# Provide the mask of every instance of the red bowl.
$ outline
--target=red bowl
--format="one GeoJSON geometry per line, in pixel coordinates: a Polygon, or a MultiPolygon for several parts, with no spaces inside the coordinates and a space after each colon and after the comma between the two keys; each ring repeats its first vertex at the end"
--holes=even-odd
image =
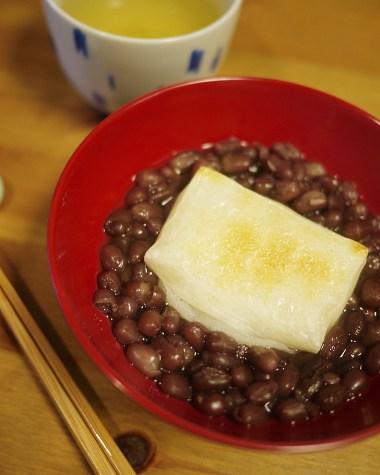
{"type": "Polygon", "coordinates": [[[224,417],[211,419],[196,410],[188,403],[167,397],[157,388],[155,383],[145,377],[128,362],[120,344],[115,341],[107,318],[93,307],[92,301],[99,267],[99,248],[104,241],[103,222],[110,212],[120,205],[134,175],[140,170],[160,164],[175,152],[198,147],[207,142],[215,142],[232,136],[249,141],[258,141],[268,145],[276,141],[288,141],[300,148],[309,158],[323,163],[329,172],[355,182],[373,212],[380,213],[380,122],[357,108],[331,96],[303,86],[272,80],[248,78],[218,78],[198,81],[172,86],[145,96],[125,106],[105,119],[80,145],[68,163],[57,185],[53,199],[48,230],[48,249],[53,283],[64,314],[75,335],[96,364],[115,385],[143,407],[173,424],[219,442],[256,449],[292,451],[309,451],[336,447],[380,432],[380,377],[375,377],[369,391],[333,414],[323,416],[317,420],[290,425],[275,421],[256,427],[244,427],[224,417]]]}

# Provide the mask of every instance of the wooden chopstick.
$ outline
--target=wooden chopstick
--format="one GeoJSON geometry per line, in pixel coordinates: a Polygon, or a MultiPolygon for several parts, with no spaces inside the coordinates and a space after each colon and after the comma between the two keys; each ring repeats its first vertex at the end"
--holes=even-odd
{"type": "Polygon", "coordinates": [[[61,415],[94,472],[100,475],[137,475],[82,393],[25,306],[2,269],[0,267],[0,311],[24,352],[61,415]]]}

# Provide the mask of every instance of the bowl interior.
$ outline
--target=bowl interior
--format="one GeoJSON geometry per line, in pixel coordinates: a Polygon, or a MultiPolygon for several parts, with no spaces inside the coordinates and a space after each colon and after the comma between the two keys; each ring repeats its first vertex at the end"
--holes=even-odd
{"type": "Polygon", "coordinates": [[[52,278],[63,313],[76,336],[93,360],[115,385],[147,409],[170,422],[203,436],[222,442],[259,449],[302,451],[332,447],[363,438],[380,431],[380,406],[377,402],[380,386],[380,378],[375,378],[369,391],[355,402],[349,403],[333,415],[326,415],[317,420],[289,425],[273,422],[257,427],[243,427],[222,417],[211,419],[195,410],[187,403],[166,397],[154,384],[129,364],[120,345],[115,341],[107,318],[93,308],[92,300],[96,285],[96,276],[100,269],[98,254],[105,237],[102,229],[105,217],[121,203],[134,175],[140,170],[160,164],[177,151],[196,148],[205,143],[218,141],[232,136],[249,141],[258,141],[268,145],[277,141],[291,142],[302,150],[309,159],[322,162],[329,172],[355,182],[372,210],[380,214],[379,180],[380,124],[362,111],[333,97],[301,86],[270,80],[246,78],[221,78],[194,82],[169,87],[136,100],[105,119],[78,148],[67,165],[57,185],[52,204],[49,223],[48,246],[52,278]]]}

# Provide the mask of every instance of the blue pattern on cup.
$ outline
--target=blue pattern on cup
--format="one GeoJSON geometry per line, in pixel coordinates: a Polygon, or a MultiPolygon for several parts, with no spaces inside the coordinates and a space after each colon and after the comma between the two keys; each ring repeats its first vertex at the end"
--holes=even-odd
{"type": "Polygon", "coordinates": [[[111,90],[115,90],[116,88],[116,84],[115,77],[112,75],[108,75],[107,79],[108,85],[111,90]]]}
{"type": "Polygon", "coordinates": [[[75,48],[77,52],[87,58],[89,57],[89,53],[87,45],[87,39],[85,33],[84,33],[78,28],[74,28],[73,31],[73,36],[75,48]]]}
{"type": "Polygon", "coordinates": [[[105,109],[106,104],[106,100],[104,96],[99,93],[100,92],[94,91],[96,92],[93,92],[92,96],[94,100],[97,104],[99,108],[104,109],[105,109]]]}
{"type": "Polygon", "coordinates": [[[217,50],[216,54],[213,59],[210,66],[210,71],[214,71],[218,66],[220,62],[222,54],[222,50],[223,51],[221,47],[220,46],[217,50]]]}
{"type": "Polygon", "coordinates": [[[191,52],[187,71],[195,73],[199,71],[204,53],[204,51],[199,49],[196,49],[191,52]]]}

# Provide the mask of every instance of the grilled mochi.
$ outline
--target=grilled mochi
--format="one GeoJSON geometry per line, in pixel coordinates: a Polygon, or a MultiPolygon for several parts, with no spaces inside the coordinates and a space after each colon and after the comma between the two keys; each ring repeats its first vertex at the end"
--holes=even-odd
{"type": "Polygon", "coordinates": [[[200,322],[211,330],[224,332],[242,344],[264,346],[287,350],[303,350],[315,353],[319,351],[327,332],[337,321],[354,289],[366,260],[368,249],[361,244],[330,231],[298,214],[288,207],[245,188],[230,178],[210,169],[202,167],[179,196],[156,241],[145,255],[146,265],[157,274],[168,301],[187,320],[200,322]]]}

